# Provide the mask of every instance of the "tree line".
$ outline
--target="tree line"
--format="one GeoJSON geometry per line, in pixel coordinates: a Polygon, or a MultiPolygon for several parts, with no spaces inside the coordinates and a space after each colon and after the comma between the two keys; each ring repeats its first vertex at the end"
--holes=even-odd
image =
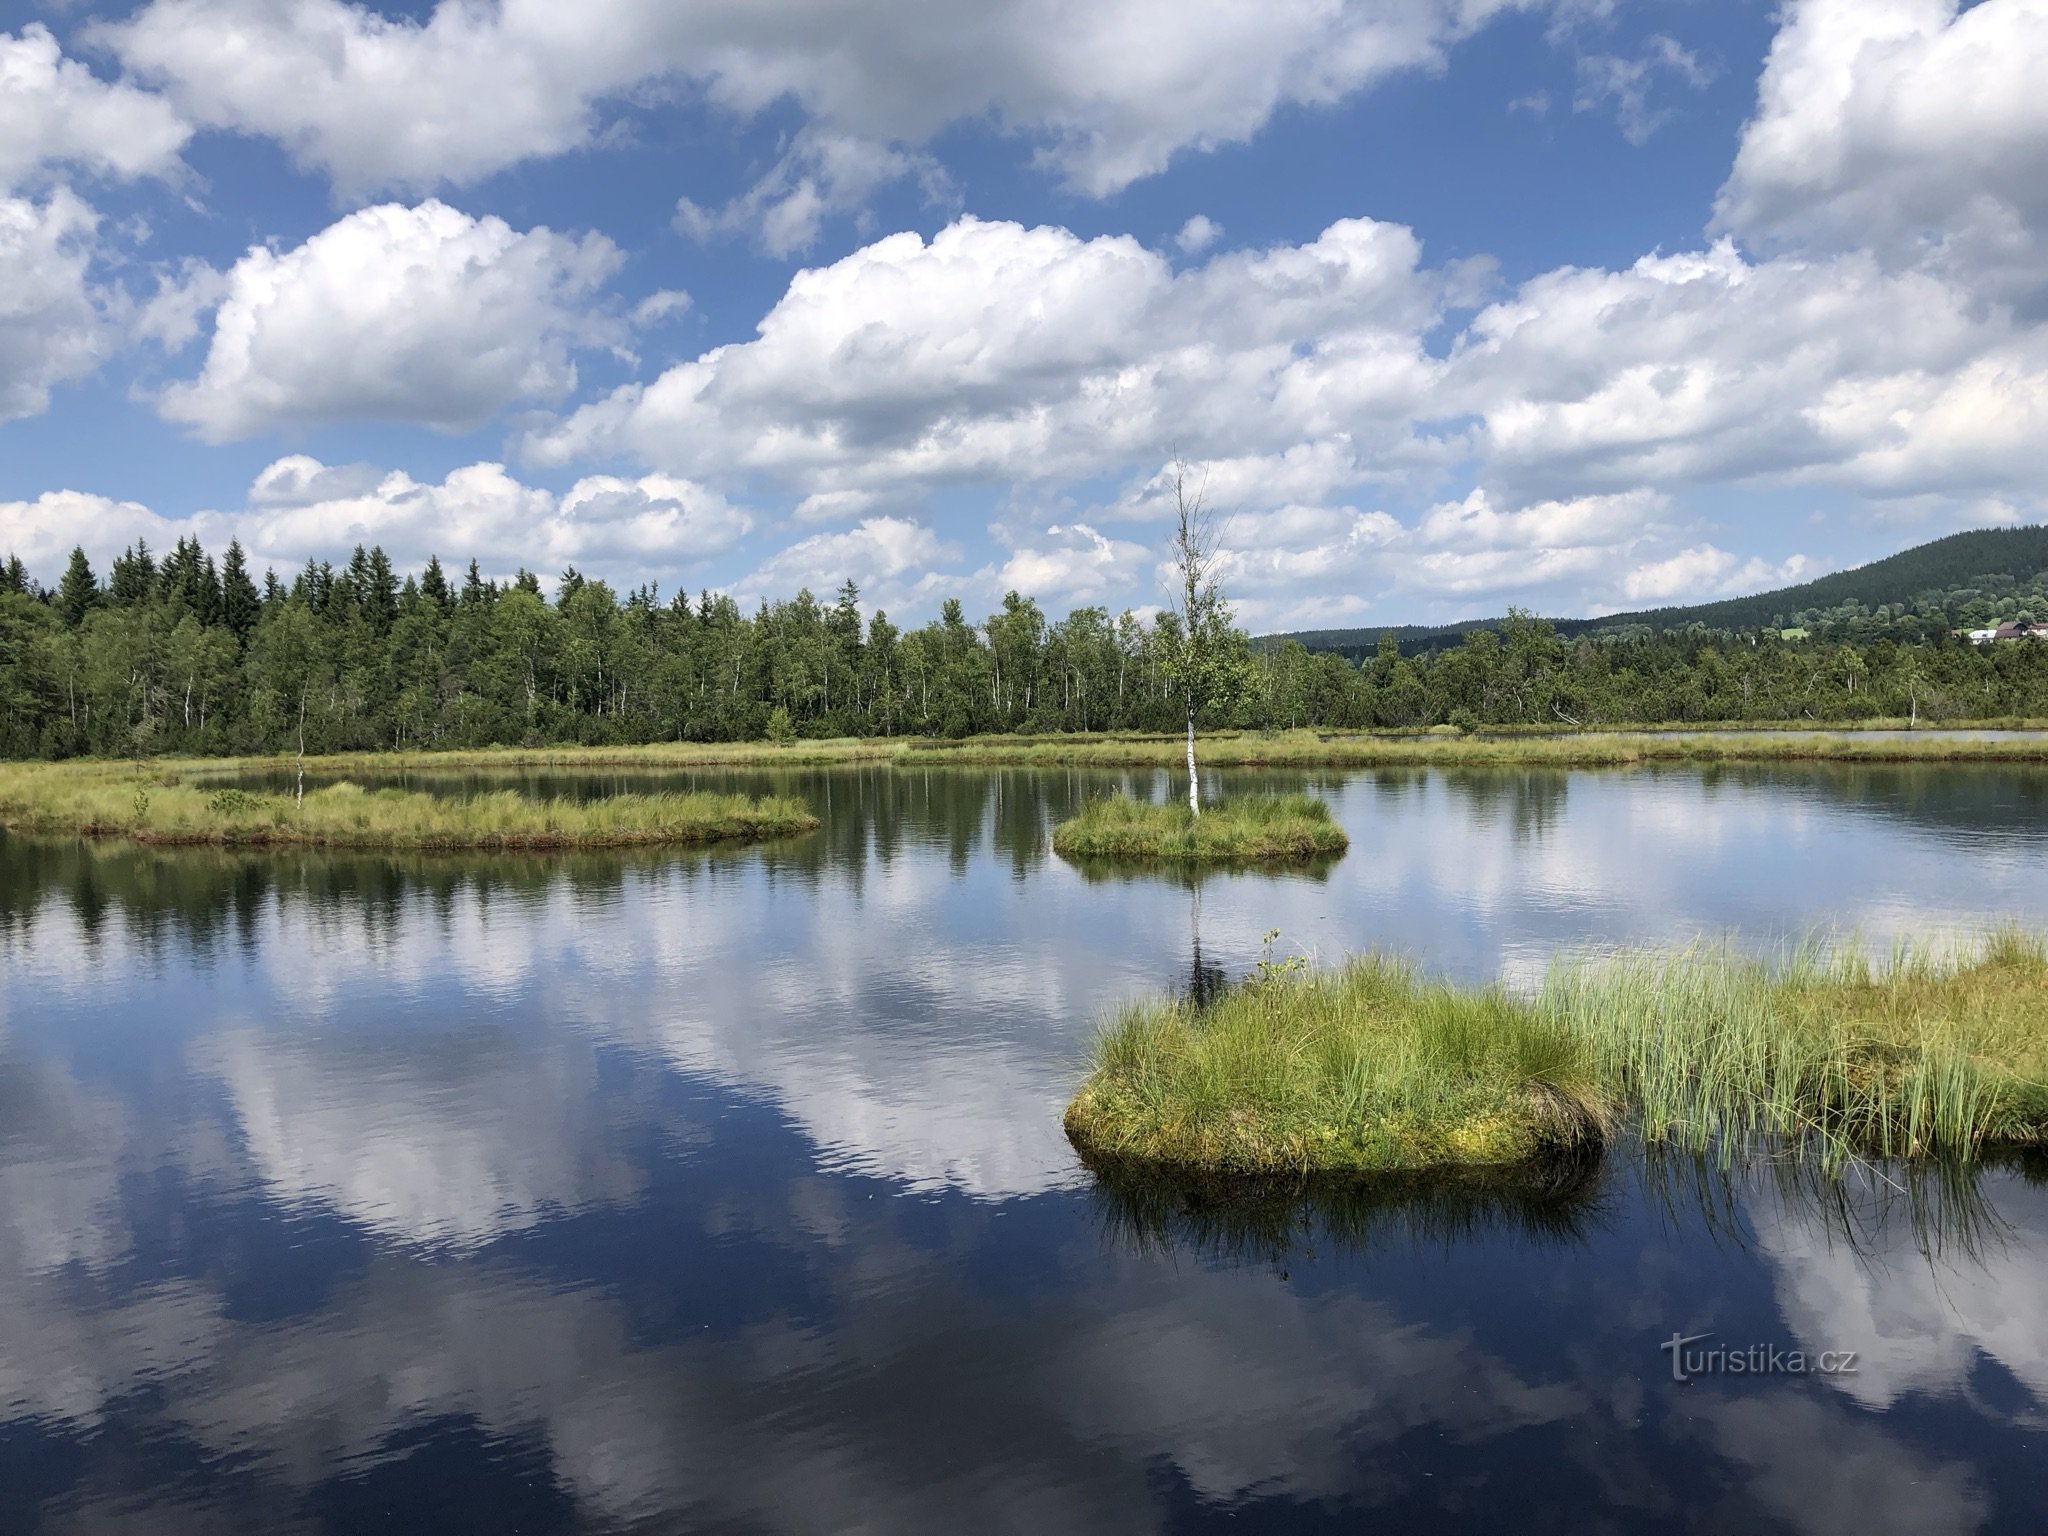
{"type": "MultiPolygon", "coordinates": [[[[237,543],[219,561],[189,538],[160,558],[140,543],[120,553],[102,580],[80,549],[53,591],[39,587],[17,558],[0,565],[0,756],[31,757],[361,750],[767,738],[1183,729],[1188,706],[1181,616],[1080,607],[1054,622],[1032,598],[1011,592],[996,612],[971,622],[957,599],[917,629],[864,610],[851,580],[826,602],[805,591],[746,613],[726,594],[662,597],[649,585],[623,594],[570,568],[549,597],[530,571],[499,583],[470,566],[453,580],[437,559],[401,577],[381,548],[257,581],[237,543]]],[[[1390,640],[1358,662],[1291,643],[1256,651],[1219,601],[1199,714],[1204,728],[1351,729],[1918,717],[1921,721],[2048,715],[2048,642],[1972,647],[1940,634],[1919,642],[1839,642],[1710,631],[1569,638],[1523,613],[1425,655],[1403,656],[1390,640]]]]}

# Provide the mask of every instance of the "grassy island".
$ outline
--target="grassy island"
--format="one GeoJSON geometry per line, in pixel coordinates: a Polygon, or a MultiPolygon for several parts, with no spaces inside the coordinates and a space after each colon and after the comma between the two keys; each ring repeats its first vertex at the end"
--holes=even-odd
{"type": "Polygon", "coordinates": [[[1092,1073],[1065,1112],[1069,1135],[1096,1162],[1252,1174],[1298,1171],[1387,1171],[1521,1163],[1553,1150],[1605,1140],[1612,1114],[1587,1050],[1569,1032],[1498,990],[1472,991],[1424,981],[1400,961],[1369,955],[1331,972],[1263,975],[1202,1008],[1180,999],[1129,1005],[1114,1017],[1096,1044],[1092,1073]]]}
{"type": "Polygon", "coordinates": [[[1175,861],[1262,862],[1305,861],[1337,855],[1348,847],[1348,837],[1332,818],[1324,802],[1308,795],[1242,795],[1209,807],[1197,818],[1185,803],[1149,804],[1119,794],[1089,800],[1075,817],[1059,825],[1053,833],[1053,850],[1069,859],[1133,859],[1175,861]]]}
{"type": "Polygon", "coordinates": [[[1127,1006],[1109,1022],[1095,1048],[1092,1071],[1066,1112],[1068,1135],[1093,1165],[1256,1176],[1284,1172],[1379,1172],[1510,1166],[1603,1144],[1631,1120],[1648,1139],[1698,1150],[1800,1149],[1836,1167],[1852,1155],[1973,1157],[1981,1148],[2048,1144],[2048,953],[2037,939],[2003,930],[1974,950],[1941,957],[1900,952],[1885,964],[1809,946],[1775,968],[1721,950],[1639,951],[1559,965],[1533,997],[1425,981],[1400,962],[1370,955],[1328,972],[1265,972],[1202,1009],[1176,999],[1127,1006]]]}
{"type": "Polygon", "coordinates": [[[292,795],[118,772],[110,764],[89,765],[8,765],[0,768],[0,825],[23,833],[126,837],[148,844],[413,850],[532,850],[692,844],[786,836],[813,830],[819,823],[800,799],[703,793],[613,795],[596,800],[537,799],[509,790],[458,797],[391,788],[369,790],[348,781],[310,790],[299,804],[292,795]]]}

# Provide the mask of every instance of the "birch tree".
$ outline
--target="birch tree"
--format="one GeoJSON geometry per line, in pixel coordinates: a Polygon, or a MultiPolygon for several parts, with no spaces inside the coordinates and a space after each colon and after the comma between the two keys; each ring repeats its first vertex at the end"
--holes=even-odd
{"type": "Polygon", "coordinates": [[[1196,759],[1196,723],[1201,712],[1231,694],[1242,678],[1242,644],[1216,576],[1217,530],[1207,499],[1207,474],[1198,474],[1183,460],[1176,460],[1170,471],[1176,520],[1171,545],[1173,588],[1159,630],[1162,669],[1184,718],[1190,813],[1200,817],[1199,780],[1196,759]]]}

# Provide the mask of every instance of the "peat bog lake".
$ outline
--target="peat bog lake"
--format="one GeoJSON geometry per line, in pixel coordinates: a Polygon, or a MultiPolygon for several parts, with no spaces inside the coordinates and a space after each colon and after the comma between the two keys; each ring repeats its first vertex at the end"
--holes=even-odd
{"type": "Polygon", "coordinates": [[[757,847],[509,855],[246,852],[0,837],[0,1531],[1127,1531],[1131,1529],[2038,1532],[2048,1499],[2048,1164],[1863,1169],[1834,1186],[1795,1163],[1733,1169],[1631,1150],[1529,1187],[1384,1185],[1228,1202],[1093,1181],[1060,1129],[1101,1016],[1118,1001],[1242,977],[1265,952],[1395,950],[1451,978],[1534,983],[1559,948],[1725,937],[1763,953],[1825,927],[1877,948],[2048,920],[2048,767],[1796,764],[1590,770],[1429,768],[1205,775],[1212,792],[1315,794],[1351,840],[1341,860],[1204,875],[1070,865],[1050,853],[1051,827],[1113,787],[1164,800],[1174,785],[1151,771],[872,768],[410,777],[411,788],[594,796],[628,790],[800,795],[821,828],[757,847]]]}

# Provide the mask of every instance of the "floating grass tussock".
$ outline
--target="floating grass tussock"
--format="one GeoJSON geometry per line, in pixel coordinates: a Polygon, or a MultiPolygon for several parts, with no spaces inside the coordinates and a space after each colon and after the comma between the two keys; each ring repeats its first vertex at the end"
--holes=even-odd
{"type": "Polygon", "coordinates": [[[1886,964],[1808,944],[1776,968],[1723,950],[1637,951],[1559,964],[1533,997],[1421,981],[1401,963],[1370,955],[1325,973],[1261,975],[1200,1010],[1181,999],[1126,1006],[1102,1032],[1088,1077],[1067,1110],[1067,1132],[1090,1163],[1248,1173],[1494,1166],[1606,1141],[1628,1113],[1649,1141],[1726,1155],[1792,1148],[1838,1170],[1855,1156],[1975,1158],[1983,1149],[2048,1145],[2048,954],[2039,940],[2004,929],[1978,947],[1945,955],[1899,951],[1886,964]]]}
{"type": "Polygon", "coordinates": [[[0,825],[25,833],[118,836],[159,845],[291,846],[399,850],[507,850],[615,847],[760,839],[806,832],[820,824],[800,799],[703,793],[624,794],[586,801],[532,798],[509,790],[458,798],[392,788],[371,790],[346,782],[307,792],[301,805],[289,795],[252,793],[238,788],[121,776],[64,766],[0,767],[0,825]]]}
{"type": "Polygon", "coordinates": [[[1333,971],[1291,973],[1269,969],[1201,1009],[1183,999],[1129,1005],[1116,1014],[1096,1044],[1092,1071],[1065,1113],[1068,1135],[1092,1165],[1261,1175],[1293,1171],[1399,1171],[1455,1166],[1504,1166],[1606,1139],[1610,1112],[1583,1041],[1498,989],[1472,991],[1424,981],[1398,960],[1368,955],[1333,971]]]}
{"type": "Polygon", "coordinates": [[[1334,856],[1348,848],[1348,837],[1331,817],[1326,804],[1310,795],[1241,795],[1208,808],[1197,818],[1185,803],[1149,804],[1118,794],[1088,800],[1077,815],[1053,830],[1053,850],[1069,859],[1151,859],[1173,861],[1303,861],[1334,856]]]}

